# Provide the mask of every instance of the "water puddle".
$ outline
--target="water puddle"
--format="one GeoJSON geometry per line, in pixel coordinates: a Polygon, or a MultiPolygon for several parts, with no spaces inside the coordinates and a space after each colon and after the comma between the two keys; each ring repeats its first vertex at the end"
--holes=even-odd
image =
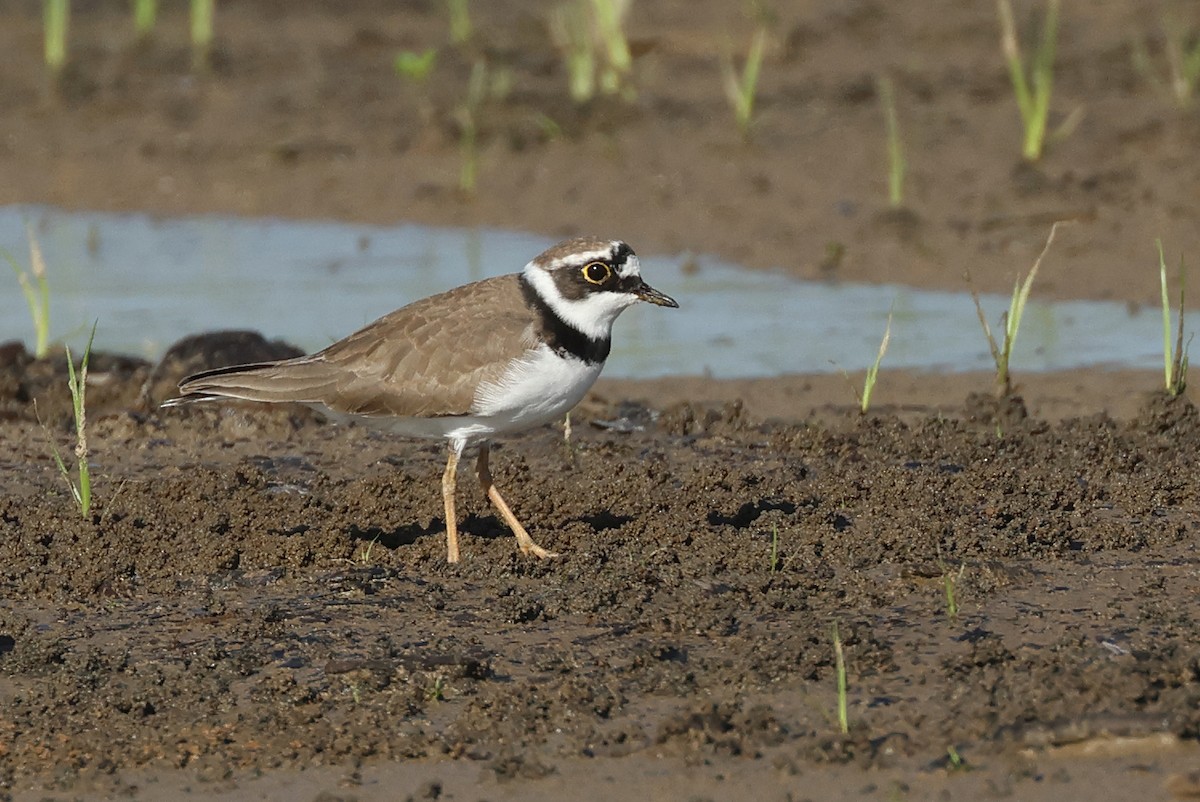
{"type": "MultiPolygon", "coordinates": [[[[96,348],[154,358],[182,335],[220,328],[251,328],[313,351],[412,300],[479,278],[517,270],[552,241],[533,235],[486,229],[466,230],[407,225],[389,227],[212,216],[166,219],[134,214],[71,213],[43,207],[0,206],[0,245],[28,267],[25,221],[33,225],[48,263],[53,336],[81,346],[93,320],[99,319],[96,348]]],[[[862,369],[872,364],[890,309],[895,315],[885,367],[947,371],[989,370],[992,364],[973,304],[966,293],[924,291],[896,285],[831,284],[800,281],[778,273],[744,270],[719,261],[642,253],[646,279],[681,302],[680,311],[637,305],[619,319],[606,376],[639,377],[685,374],[740,377],[862,369]]],[[[1125,303],[1081,301],[1053,303],[1036,301],[1036,284],[1016,346],[1015,370],[1043,371],[1093,365],[1151,367],[1161,364],[1161,318],[1156,308],[1133,313],[1125,303]]],[[[0,340],[32,340],[30,319],[14,274],[0,266],[0,340]]],[[[982,298],[990,320],[997,322],[1008,301],[1004,296],[982,298]]]]}

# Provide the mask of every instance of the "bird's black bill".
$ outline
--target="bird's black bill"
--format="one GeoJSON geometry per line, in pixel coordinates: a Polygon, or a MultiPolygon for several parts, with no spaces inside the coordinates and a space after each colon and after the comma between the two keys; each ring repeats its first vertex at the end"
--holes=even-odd
{"type": "Polygon", "coordinates": [[[643,283],[637,292],[639,299],[656,305],[673,308],[678,308],[679,304],[671,297],[643,283]]]}

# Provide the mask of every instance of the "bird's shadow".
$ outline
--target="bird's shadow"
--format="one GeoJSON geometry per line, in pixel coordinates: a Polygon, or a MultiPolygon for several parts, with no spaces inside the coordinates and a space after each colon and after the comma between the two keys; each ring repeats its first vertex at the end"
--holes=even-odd
{"type": "Polygon", "coordinates": [[[580,516],[574,519],[590,525],[597,532],[621,528],[625,524],[634,520],[634,516],[624,515],[617,515],[607,510],[593,514],[580,516]]]}
{"type": "Polygon", "coordinates": [[[460,531],[485,540],[493,540],[512,537],[512,532],[504,522],[496,515],[477,515],[472,513],[464,517],[459,524],[460,531]]]}
{"type": "MultiPolygon", "coordinates": [[[[369,544],[374,543],[390,550],[415,544],[419,539],[431,536],[444,536],[446,531],[444,518],[433,518],[428,525],[408,524],[388,530],[378,526],[366,526],[350,525],[347,531],[353,541],[369,544]]],[[[507,526],[497,515],[483,515],[469,514],[459,521],[459,533],[486,540],[509,538],[513,535],[507,526]]],[[[606,510],[594,514],[579,516],[570,520],[583,522],[597,532],[619,528],[634,520],[633,516],[616,515],[606,510]]]]}
{"type": "Polygon", "coordinates": [[[708,523],[715,526],[724,525],[730,525],[739,529],[748,527],[762,515],[769,511],[780,511],[788,515],[794,514],[797,508],[797,504],[786,500],[763,499],[753,502],[744,502],[733,515],[726,515],[714,510],[709,512],[707,516],[708,523]]]}
{"type": "Polygon", "coordinates": [[[389,530],[376,526],[361,527],[351,524],[348,529],[348,535],[354,541],[370,544],[375,543],[389,550],[393,550],[402,546],[411,546],[421,538],[433,535],[444,534],[445,528],[440,519],[435,519],[427,526],[421,526],[414,523],[389,530]]]}
{"type": "MultiPolygon", "coordinates": [[[[374,543],[391,550],[404,546],[414,545],[420,539],[432,536],[437,537],[444,537],[446,533],[445,519],[438,517],[430,520],[429,525],[409,524],[390,529],[377,526],[365,526],[351,525],[348,529],[348,535],[354,541],[365,543],[374,543]]],[[[481,516],[469,514],[459,521],[459,534],[490,540],[511,537],[512,533],[499,517],[492,515],[481,516]]]]}

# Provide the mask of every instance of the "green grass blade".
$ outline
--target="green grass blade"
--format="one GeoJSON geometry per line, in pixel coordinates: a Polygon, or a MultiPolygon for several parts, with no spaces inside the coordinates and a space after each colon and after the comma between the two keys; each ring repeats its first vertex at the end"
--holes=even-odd
{"type": "Polygon", "coordinates": [[[191,0],[190,11],[190,33],[193,55],[193,70],[199,72],[207,69],[209,65],[209,59],[214,31],[215,0],[191,0]]]}
{"type": "Polygon", "coordinates": [[[1165,53],[1168,66],[1171,94],[1179,107],[1186,108],[1190,106],[1198,77],[1200,77],[1200,40],[1194,41],[1189,49],[1185,43],[1188,35],[1178,20],[1172,14],[1164,14],[1161,21],[1162,27],[1166,36],[1165,53]]]}
{"type": "Polygon", "coordinates": [[[144,41],[150,38],[156,23],[157,13],[157,0],[134,0],[134,25],[137,38],[144,41]]]}
{"type": "Polygon", "coordinates": [[[997,0],[997,11],[1001,29],[1001,46],[1022,121],[1023,131],[1022,156],[1028,160],[1035,161],[1040,158],[1046,140],[1050,101],[1052,93],[1054,59],[1057,39],[1059,0],[1047,0],[1040,40],[1027,77],[1025,63],[1020,49],[1010,0],[997,0]]]}
{"type": "Polygon", "coordinates": [[[999,371],[1002,358],[1000,347],[992,333],[980,300],[978,292],[972,286],[971,291],[972,299],[974,303],[977,315],[986,337],[994,364],[999,371]]]}
{"type": "Polygon", "coordinates": [[[736,123],[740,134],[744,140],[748,138],[752,124],[758,84],[765,50],[767,30],[760,27],[756,32],[749,49],[740,76],[734,66],[732,57],[726,52],[722,62],[722,76],[726,97],[734,113],[736,123]]]}
{"type": "Polygon", "coordinates": [[[1009,307],[1003,318],[1004,328],[1004,339],[1003,352],[1005,356],[1010,355],[1018,332],[1024,305],[1021,296],[1022,283],[1018,280],[1014,285],[1009,307]]]}
{"type": "Polygon", "coordinates": [[[449,14],[451,38],[452,43],[456,45],[462,45],[472,37],[473,29],[469,13],[468,0],[446,0],[449,14]]]}
{"type": "Polygon", "coordinates": [[[622,19],[627,4],[621,0],[592,0],[592,5],[600,38],[604,44],[607,59],[611,67],[621,76],[628,75],[632,68],[632,57],[623,28],[622,19]]]}
{"type": "Polygon", "coordinates": [[[49,290],[45,274],[37,276],[38,311],[35,317],[35,357],[43,359],[49,352],[49,290]]]}
{"type": "Polygon", "coordinates": [[[741,81],[740,94],[744,108],[740,116],[744,118],[741,127],[747,130],[752,119],[762,61],[764,56],[766,40],[766,28],[759,28],[756,32],[751,44],[744,67],[741,81]]]}
{"type": "Polygon", "coordinates": [[[1019,110],[1023,123],[1032,116],[1033,104],[1025,73],[1024,62],[1020,50],[1010,0],[996,0],[1001,29],[1001,46],[1019,110]]]}
{"type": "Polygon", "coordinates": [[[884,334],[872,366],[868,369],[864,383],[860,406],[861,411],[864,415],[869,411],[870,402],[877,379],[880,366],[889,345],[894,306],[889,312],[884,334]]]}
{"type": "Polygon", "coordinates": [[[1180,258],[1179,277],[1178,321],[1173,351],[1171,340],[1171,312],[1168,292],[1164,250],[1160,239],[1155,240],[1159,257],[1160,269],[1160,284],[1163,331],[1164,380],[1166,392],[1173,397],[1182,394],[1186,388],[1188,359],[1187,354],[1187,347],[1184,340],[1186,274],[1184,260],[1180,258]]]}
{"type": "Polygon", "coordinates": [[[86,456],[79,457],[79,490],[77,498],[82,516],[86,518],[90,512],[91,502],[92,498],[90,476],[90,470],[87,465],[86,456]]]}
{"type": "Polygon", "coordinates": [[[943,572],[945,605],[948,618],[952,620],[957,618],[959,611],[959,606],[957,600],[957,584],[963,576],[966,567],[965,563],[961,564],[956,572],[946,565],[943,561],[939,560],[939,565],[943,572]]]}
{"type": "Polygon", "coordinates": [[[553,10],[550,20],[550,34],[556,46],[563,54],[564,62],[567,68],[569,93],[574,103],[583,104],[591,100],[595,93],[596,56],[589,25],[587,8],[580,2],[571,2],[559,6],[553,10]]]}
{"type": "Polygon", "coordinates": [[[958,612],[958,606],[956,601],[955,588],[955,583],[952,574],[946,573],[944,577],[946,608],[949,619],[956,619],[958,612]]]}
{"type": "Polygon", "coordinates": [[[46,277],[47,272],[45,259],[32,225],[26,224],[26,231],[30,252],[30,268],[37,286],[36,292],[30,291],[26,295],[35,329],[35,355],[39,358],[45,357],[49,351],[49,290],[46,277]]]}
{"type": "Polygon", "coordinates": [[[1003,352],[1005,367],[1005,382],[1008,380],[1007,371],[1026,305],[1034,280],[1040,269],[1041,265],[1053,242],[1059,227],[1063,221],[1053,223],[1045,245],[1024,280],[1014,285],[1014,292],[1010,305],[1010,309],[1005,321],[1005,340],[1003,352]]]}
{"type": "Polygon", "coordinates": [[[423,83],[429,76],[436,62],[437,52],[436,48],[429,48],[420,53],[413,51],[401,51],[395,57],[393,66],[399,76],[417,83],[423,83]]]}
{"type": "Polygon", "coordinates": [[[46,64],[56,76],[60,73],[66,62],[68,28],[70,11],[69,0],[43,0],[44,40],[44,58],[46,64]]]}
{"type": "Polygon", "coordinates": [[[1182,66],[1180,71],[1186,97],[1190,98],[1200,77],[1200,39],[1196,40],[1184,58],[1182,66]]]}
{"type": "Polygon", "coordinates": [[[1183,286],[1186,281],[1183,271],[1183,257],[1180,257],[1180,326],[1175,336],[1175,363],[1171,370],[1174,374],[1171,381],[1172,395],[1182,395],[1184,390],[1188,389],[1188,348],[1183,341],[1183,286]]]}
{"type": "MultiPolygon", "coordinates": [[[[979,321],[987,339],[996,370],[996,387],[998,396],[1002,397],[1011,393],[1010,361],[1024,311],[1036,275],[1055,238],[1058,228],[1068,221],[1057,221],[1052,226],[1045,245],[1025,278],[1015,282],[1009,308],[1002,316],[1004,336],[1002,343],[998,343],[990,328],[978,294],[972,286],[971,293],[979,321]]],[[[970,276],[967,272],[966,277],[970,282],[970,276]]]]}
{"type": "Polygon", "coordinates": [[[1028,160],[1035,160],[1040,157],[1046,136],[1050,102],[1053,83],[1053,72],[1057,35],[1059,0],[1048,0],[1042,30],[1042,36],[1033,65],[1033,117],[1025,123],[1027,128],[1024,155],[1028,160]]]}
{"type": "Polygon", "coordinates": [[[82,506],[82,502],[79,490],[71,479],[71,475],[60,453],[55,445],[51,443],[52,454],[60,473],[67,485],[73,499],[77,506],[82,506]]]}
{"type": "Polygon", "coordinates": [[[1173,372],[1175,395],[1182,394],[1186,388],[1188,363],[1187,347],[1184,340],[1185,296],[1186,274],[1182,254],[1180,260],[1179,278],[1178,325],[1173,372]]]}
{"type": "Polygon", "coordinates": [[[903,206],[903,184],[907,166],[904,155],[895,103],[894,87],[889,77],[881,76],[877,82],[879,95],[883,108],[887,141],[889,201],[891,207],[897,209],[903,206]]]}
{"type": "Polygon", "coordinates": [[[847,679],[844,653],[837,622],[833,623],[831,632],[835,657],[835,666],[837,685],[837,711],[839,727],[842,734],[847,734],[849,730],[847,695],[847,679]]]}
{"type": "Polygon", "coordinates": [[[460,144],[463,159],[459,179],[459,188],[464,194],[473,195],[476,187],[478,167],[477,122],[480,108],[486,96],[488,70],[486,62],[481,59],[474,63],[469,81],[466,100],[457,112],[461,127],[460,144]]]}
{"type": "Polygon", "coordinates": [[[35,357],[40,359],[46,357],[48,350],[48,288],[44,276],[36,277],[31,281],[29,276],[18,264],[13,256],[6,250],[0,249],[0,253],[9,263],[13,270],[25,300],[35,332],[35,357]]]}
{"type": "Polygon", "coordinates": [[[77,490],[73,487],[76,500],[84,517],[89,515],[92,495],[91,491],[90,470],[88,464],[89,452],[86,433],[86,383],[88,368],[98,321],[93,326],[83,356],[78,374],[75,369],[69,346],[65,346],[69,379],[68,385],[72,398],[72,405],[76,431],[76,444],[75,448],[79,477],[77,490]]]}
{"type": "Polygon", "coordinates": [[[32,226],[27,224],[26,229],[30,252],[30,271],[26,272],[9,251],[0,248],[0,253],[13,269],[26,302],[35,333],[35,357],[41,359],[47,356],[49,348],[49,288],[46,278],[46,264],[32,226]]]}
{"type": "Polygon", "coordinates": [[[25,299],[26,303],[36,327],[38,312],[40,305],[35,292],[34,287],[27,274],[17,263],[10,253],[5,250],[3,253],[13,270],[25,299]]]}
{"type": "Polygon", "coordinates": [[[1160,265],[1160,277],[1164,370],[1164,388],[1170,394],[1173,385],[1172,378],[1172,372],[1173,362],[1171,344],[1171,317],[1164,252],[1161,239],[1155,239],[1160,265]]]}

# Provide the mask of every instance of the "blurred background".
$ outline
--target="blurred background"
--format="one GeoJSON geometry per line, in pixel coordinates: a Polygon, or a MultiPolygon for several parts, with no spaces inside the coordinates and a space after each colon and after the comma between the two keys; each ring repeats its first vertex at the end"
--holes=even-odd
{"type": "MultiPolygon", "coordinates": [[[[253,291],[203,267],[237,246],[244,254],[225,267],[274,286],[302,286],[297,265],[350,265],[331,279],[348,289],[362,262],[385,265],[364,291],[388,309],[465,276],[515,271],[544,243],[583,232],[626,239],[663,275],[687,276],[719,303],[679,336],[714,349],[729,338],[769,340],[770,350],[844,336],[833,329],[725,332],[718,322],[762,313],[787,323],[823,314],[859,331],[853,351],[804,361],[777,360],[755,374],[869,365],[896,299],[918,289],[957,293],[948,308],[901,303],[891,356],[970,336],[966,356],[929,360],[930,366],[986,367],[989,357],[966,289],[977,287],[993,322],[1041,251],[1053,221],[1066,220],[1032,287],[1032,303],[1081,299],[1110,303],[1071,312],[1086,342],[1125,323],[1112,342],[1099,342],[1102,361],[1138,360],[1158,343],[1159,264],[1155,241],[1161,238],[1171,274],[1196,252],[1200,175],[1195,87],[1200,69],[1200,7],[1193,3],[940,0],[921,4],[611,0],[360,2],[18,1],[0,7],[1,203],[8,213],[2,245],[28,268],[24,223],[65,211],[127,213],[161,221],[207,214],[242,218],[262,236],[208,222],[198,262],[169,257],[197,243],[195,231],[147,252],[85,215],[48,265],[51,289],[98,299],[104,284],[126,300],[146,286],[148,305],[162,310],[164,291],[185,302],[204,286],[239,287],[248,326],[271,305],[253,291]],[[357,247],[410,224],[461,232],[443,259],[357,247]],[[351,223],[332,250],[289,227],[299,255],[277,256],[265,220],[351,223]],[[444,261],[453,272],[386,290],[397,277],[444,261]],[[785,304],[773,313],[762,296],[819,298],[817,307],[785,304]],[[101,268],[107,253],[137,264],[101,268]],[[814,282],[775,285],[779,275],[814,282]],[[1113,351],[1133,337],[1132,354],[1113,351]],[[856,287],[881,286],[877,299],[856,287]]],[[[15,280],[5,292],[3,338],[20,336],[28,325],[15,280]]],[[[67,307],[53,327],[58,337],[85,330],[95,310],[67,307]]],[[[195,316],[172,317],[181,336],[203,320],[232,325],[228,314],[190,304],[195,316]]],[[[1062,321],[1028,344],[1032,358],[1064,339],[1062,321]]],[[[319,340],[366,321],[359,311],[309,334],[319,340]]],[[[162,346],[156,333],[150,346],[121,339],[121,346],[149,353],[162,346]]],[[[680,370],[723,372],[704,362],[680,370]]]]}

